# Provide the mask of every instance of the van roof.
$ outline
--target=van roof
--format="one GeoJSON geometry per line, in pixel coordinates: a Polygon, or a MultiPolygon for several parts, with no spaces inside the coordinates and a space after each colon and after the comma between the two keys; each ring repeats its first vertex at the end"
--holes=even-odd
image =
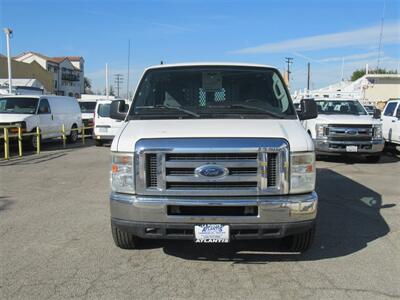
{"type": "Polygon", "coordinates": [[[215,66],[236,67],[249,67],[268,68],[277,70],[277,68],[272,66],[260,64],[243,63],[235,62],[194,62],[192,63],[187,63],[167,64],[157,65],[151,66],[145,69],[145,71],[155,69],[171,68],[178,67],[191,67],[193,66],[198,67],[205,66],[203,67],[215,66]]]}
{"type": "Polygon", "coordinates": [[[20,95],[5,95],[0,97],[7,98],[43,98],[50,98],[50,97],[54,99],[63,99],[68,98],[75,99],[72,97],[67,96],[49,95],[43,95],[33,94],[31,95],[27,94],[24,94],[20,95]]]}

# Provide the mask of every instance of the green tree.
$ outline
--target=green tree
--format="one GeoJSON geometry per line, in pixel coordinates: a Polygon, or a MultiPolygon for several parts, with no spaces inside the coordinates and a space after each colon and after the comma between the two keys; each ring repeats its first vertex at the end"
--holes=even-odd
{"type": "Polygon", "coordinates": [[[91,91],[92,86],[91,81],[89,78],[85,77],[84,78],[84,89],[86,94],[93,94],[92,89],[91,91]]]}
{"type": "MultiPolygon", "coordinates": [[[[397,70],[390,70],[379,68],[380,69],[375,69],[369,70],[369,74],[398,74],[397,70]]],[[[366,74],[366,73],[365,69],[358,69],[354,71],[351,76],[351,81],[354,81],[360,78],[366,74]]]]}

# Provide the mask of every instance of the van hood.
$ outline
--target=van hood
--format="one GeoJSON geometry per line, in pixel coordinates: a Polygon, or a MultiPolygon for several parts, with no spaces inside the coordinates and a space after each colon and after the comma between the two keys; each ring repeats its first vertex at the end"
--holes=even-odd
{"type": "Polygon", "coordinates": [[[16,114],[0,113],[0,123],[13,123],[25,121],[28,118],[34,116],[31,114],[16,114]]]}
{"type": "Polygon", "coordinates": [[[333,115],[325,114],[319,114],[316,120],[317,124],[357,124],[362,125],[377,124],[381,123],[379,119],[375,119],[370,115],[347,115],[331,114],[333,115]]]}
{"type": "Polygon", "coordinates": [[[269,120],[211,119],[202,119],[200,120],[133,120],[124,124],[113,141],[111,151],[130,152],[134,151],[136,142],[141,139],[174,138],[275,138],[281,138],[285,139],[289,142],[291,151],[310,151],[314,149],[313,142],[298,120],[269,120]]]}

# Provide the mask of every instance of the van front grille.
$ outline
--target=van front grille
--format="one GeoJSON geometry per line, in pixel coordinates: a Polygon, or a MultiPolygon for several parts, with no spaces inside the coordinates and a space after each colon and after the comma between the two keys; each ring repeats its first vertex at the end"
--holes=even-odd
{"type": "MultiPolygon", "coordinates": [[[[273,194],[280,194],[287,186],[287,169],[282,167],[288,159],[289,149],[285,141],[279,143],[280,147],[268,147],[268,143],[263,144],[259,147],[244,148],[242,143],[238,153],[231,151],[222,151],[218,146],[219,141],[212,140],[217,146],[209,148],[205,151],[194,152],[196,147],[193,146],[199,141],[188,143],[187,148],[181,148],[171,151],[167,146],[173,145],[173,141],[160,149],[150,148],[141,151],[136,160],[136,190],[138,194],[155,195],[214,196],[231,196],[273,194]],[[210,175],[202,172],[208,168],[216,170],[222,174],[210,175]]],[[[176,139],[176,142],[182,144],[182,140],[176,139]]],[[[207,141],[200,145],[209,144],[207,141]]],[[[230,150],[235,149],[229,145],[230,150]]]]}

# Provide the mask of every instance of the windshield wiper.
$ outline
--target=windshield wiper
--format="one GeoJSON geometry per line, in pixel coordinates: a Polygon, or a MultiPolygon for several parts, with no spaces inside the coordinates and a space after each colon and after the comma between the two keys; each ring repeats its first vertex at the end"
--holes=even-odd
{"type": "Polygon", "coordinates": [[[144,109],[156,109],[160,108],[163,109],[167,108],[168,109],[174,109],[179,111],[182,112],[187,113],[185,114],[191,115],[197,118],[200,118],[200,115],[192,111],[178,106],[164,105],[156,105],[154,106],[138,106],[135,108],[144,109]]]}
{"type": "Polygon", "coordinates": [[[284,117],[284,116],[277,114],[265,109],[258,107],[244,104],[236,103],[237,104],[232,104],[227,107],[230,108],[242,108],[255,110],[260,111],[268,115],[276,118],[283,119],[284,117]]]}

